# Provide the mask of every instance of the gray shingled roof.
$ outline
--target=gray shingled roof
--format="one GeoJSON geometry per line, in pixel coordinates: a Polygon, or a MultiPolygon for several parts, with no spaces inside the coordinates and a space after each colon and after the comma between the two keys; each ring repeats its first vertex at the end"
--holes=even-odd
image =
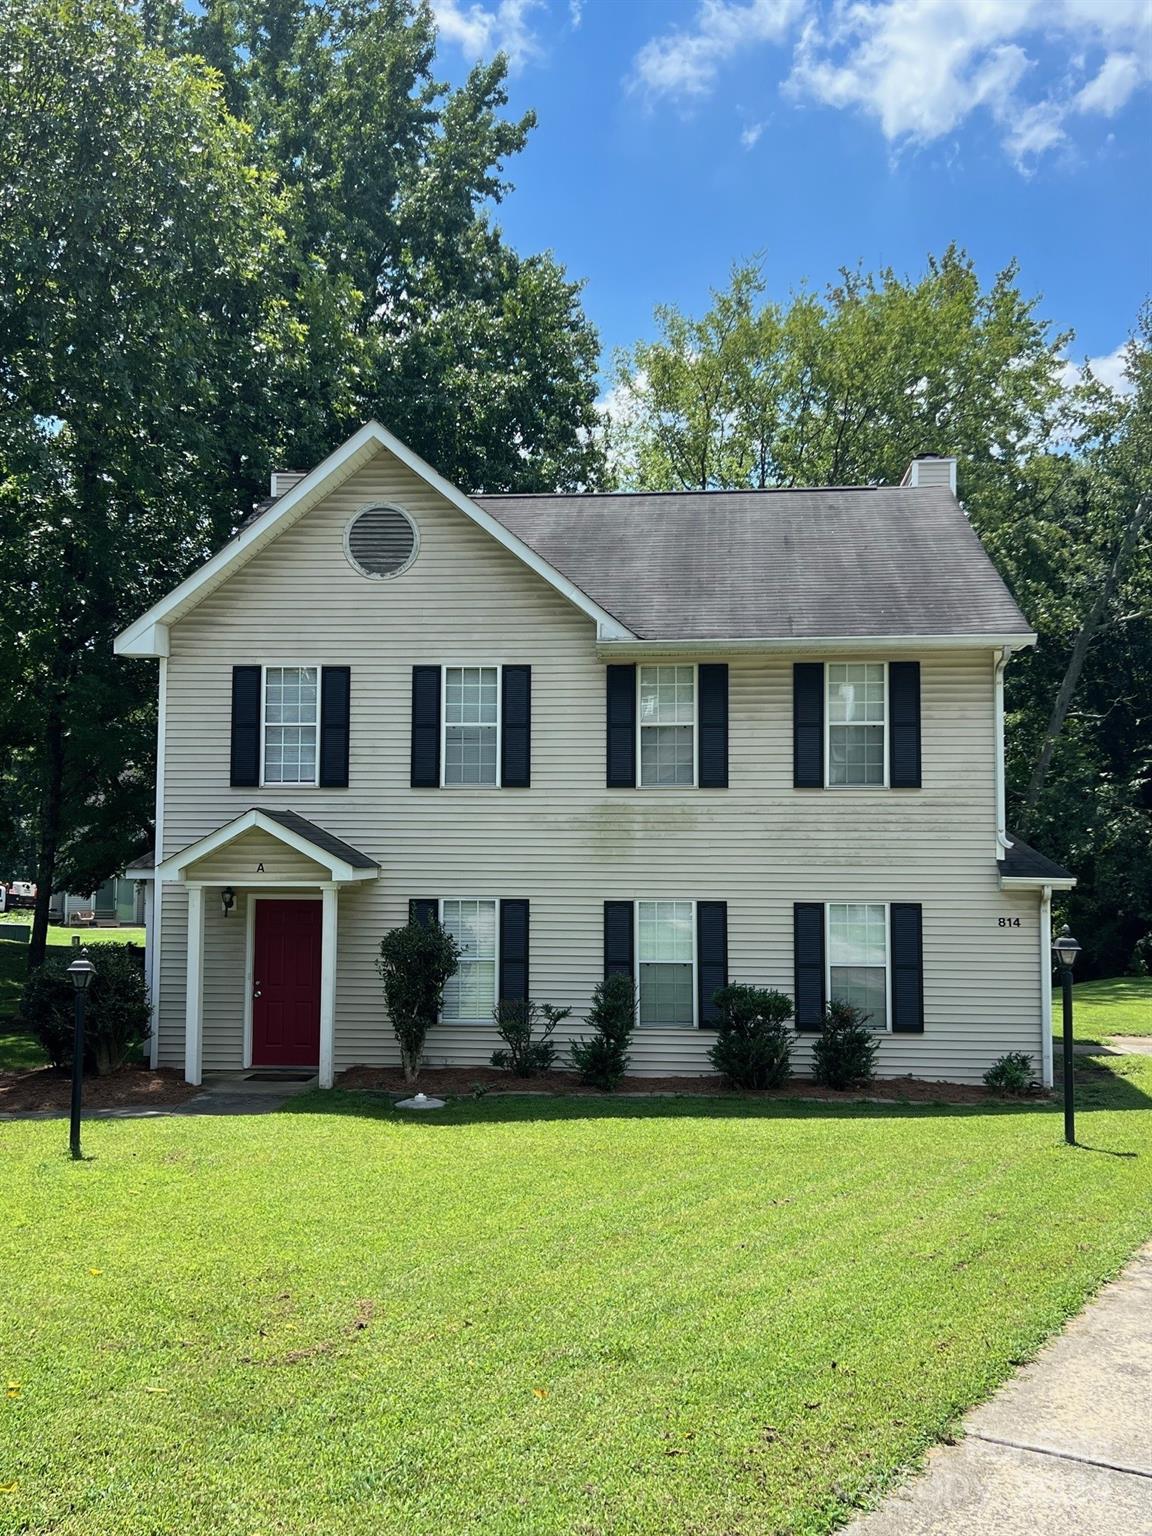
{"type": "Polygon", "coordinates": [[[879,487],[792,491],[733,491],[607,495],[476,495],[474,500],[636,634],[645,639],[736,639],[896,636],[1027,636],[1031,631],[955,499],[943,488],[879,487]]]}
{"type": "Polygon", "coordinates": [[[1010,831],[1007,836],[1013,841],[1013,845],[998,864],[1000,874],[1005,877],[1014,878],[1066,880],[1076,878],[1072,873],[1017,838],[1010,831]]]}
{"type": "Polygon", "coordinates": [[[306,839],[318,848],[358,869],[379,869],[378,862],[291,810],[276,810],[265,807],[252,808],[289,830],[306,839]]]}

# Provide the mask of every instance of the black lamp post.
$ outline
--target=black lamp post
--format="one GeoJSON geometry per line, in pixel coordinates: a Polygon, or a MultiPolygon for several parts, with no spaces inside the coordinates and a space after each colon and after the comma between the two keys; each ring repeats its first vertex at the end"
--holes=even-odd
{"type": "Polygon", "coordinates": [[[95,973],[95,966],[81,953],[68,967],[68,973],[73,982],[75,1002],[74,1042],[70,1126],[70,1149],[72,1158],[76,1160],[81,1158],[80,1133],[81,1099],[83,1075],[85,1010],[88,985],[95,973]]]}
{"type": "Polygon", "coordinates": [[[1052,947],[1060,973],[1063,1008],[1063,1060],[1065,1140],[1070,1145],[1075,1145],[1074,1060],[1072,985],[1072,969],[1081,947],[1071,934],[1066,924],[1052,947]]]}

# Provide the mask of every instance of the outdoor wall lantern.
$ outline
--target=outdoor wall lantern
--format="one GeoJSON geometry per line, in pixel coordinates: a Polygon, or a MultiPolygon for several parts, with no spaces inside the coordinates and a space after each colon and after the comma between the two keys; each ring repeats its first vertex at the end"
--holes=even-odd
{"type": "Polygon", "coordinates": [[[74,1042],[70,1122],[70,1150],[73,1161],[81,1158],[80,1133],[80,1121],[83,1073],[85,1010],[87,993],[91,979],[96,973],[95,968],[82,951],[67,969],[74,986],[75,1011],[74,1020],[74,1042]]]}
{"type": "Polygon", "coordinates": [[[223,917],[226,918],[235,905],[235,890],[230,887],[226,887],[221,890],[220,895],[221,905],[223,917]]]}
{"type": "Polygon", "coordinates": [[[1065,1139],[1067,1144],[1075,1146],[1074,1061],[1072,970],[1081,947],[1065,924],[1052,947],[1060,974],[1063,1008],[1063,1070],[1065,1139]]]}

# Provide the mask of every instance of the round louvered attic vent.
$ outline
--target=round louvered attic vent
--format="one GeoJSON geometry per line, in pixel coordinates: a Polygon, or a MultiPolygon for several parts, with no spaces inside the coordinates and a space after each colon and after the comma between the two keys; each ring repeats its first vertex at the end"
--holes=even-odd
{"type": "Polygon", "coordinates": [[[358,514],[349,525],[346,534],[346,549],[349,560],[360,573],[366,576],[380,578],[396,576],[408,568],[417,553],[417,536],[415,527],[410,518],[397,507],[383,506],[368,509],[358,514]]]}

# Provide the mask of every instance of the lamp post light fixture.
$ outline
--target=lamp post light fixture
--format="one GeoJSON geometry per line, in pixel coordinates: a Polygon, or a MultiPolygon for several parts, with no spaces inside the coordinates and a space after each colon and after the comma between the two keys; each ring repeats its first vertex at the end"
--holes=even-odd
{"type": "Polygon", "coordinates": [[[82,951],[67,969],[74,986],[75,1014],[70,1126],[70,1150],[73,1160],[81,1159],[80,1132],[80,1120],[83,1074],[85,1009],[87,993],[90,982],[96,971],[94,966],[82,951]]]}
{"type": "Polygon", "coordinates": [[[1059,970],[1062,989],[1063,1019],[1063,1062],[1065,1142],[1075,1146],[1074,1057],[1072,985],[1072,970],[1081,947],[1071,934],[1069,927],[1065,925],[1052,947],[1059,970]]]}

